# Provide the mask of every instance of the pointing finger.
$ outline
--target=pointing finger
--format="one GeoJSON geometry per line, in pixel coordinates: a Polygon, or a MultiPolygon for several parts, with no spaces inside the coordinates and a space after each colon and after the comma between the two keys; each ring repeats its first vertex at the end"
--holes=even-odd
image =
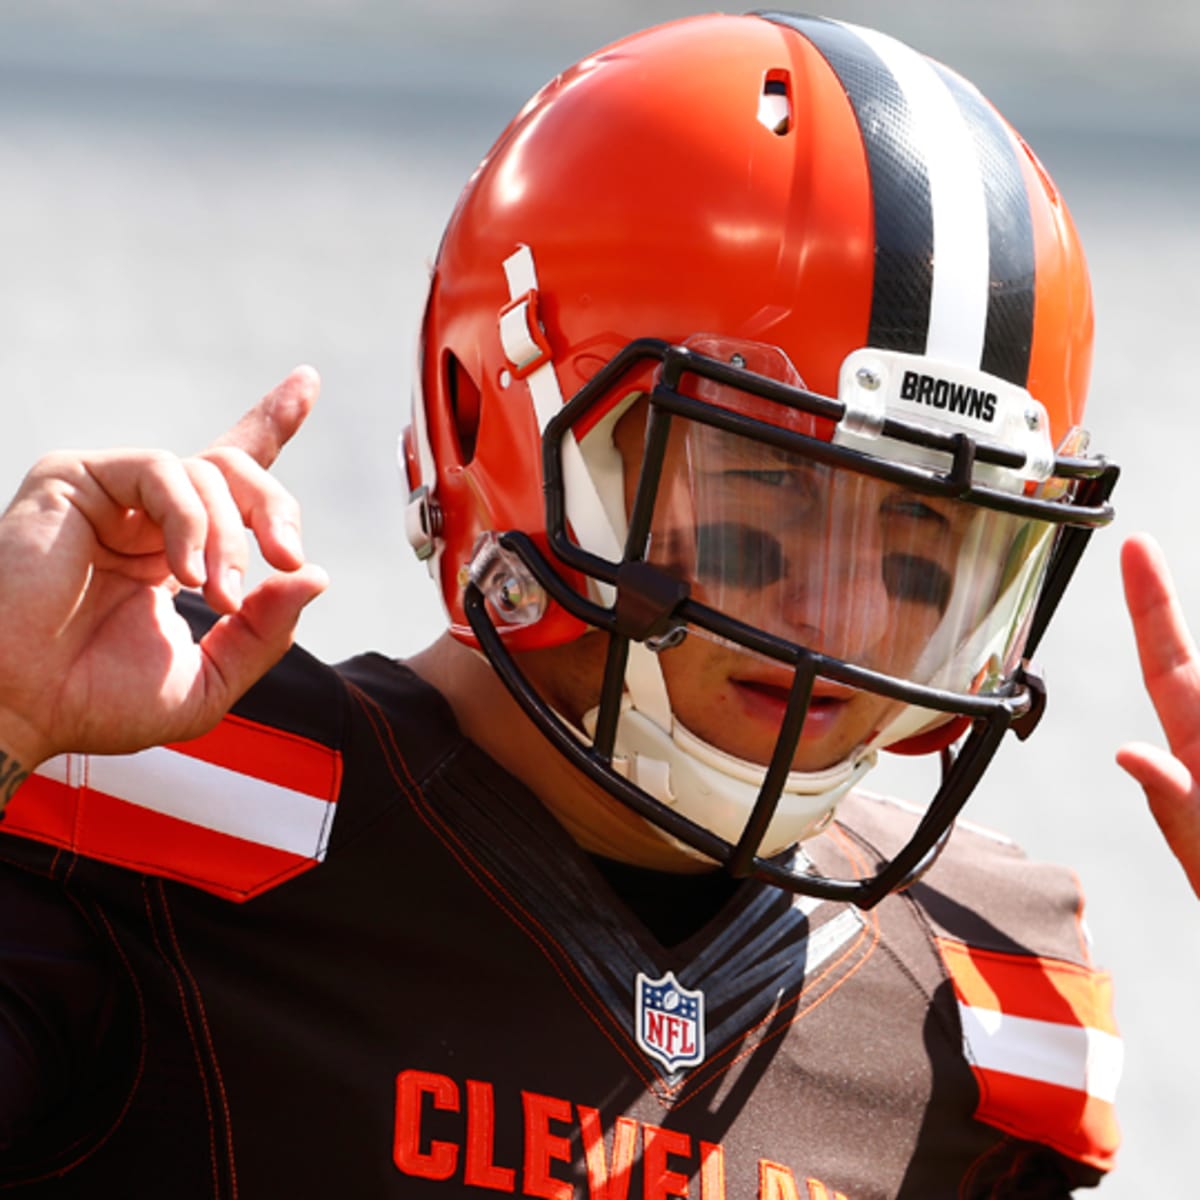
{"type": "Polygon", "coordinates": [[[320,387],[319,375],[312,366],[303,365],[296,368],[241,417],[237,423],[214,441],[210,449],[230,447],[243,451],[264,468],[271,466],[283,448],[304,422],[317,398],[320,387]]]}

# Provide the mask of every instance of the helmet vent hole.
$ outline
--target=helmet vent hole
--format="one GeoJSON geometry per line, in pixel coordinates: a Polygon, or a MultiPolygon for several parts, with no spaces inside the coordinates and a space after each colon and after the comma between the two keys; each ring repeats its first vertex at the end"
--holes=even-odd
{"type": "Polygon", "coordinates": [[[790,131],[792,119],[792,109],[790,75],[785,69],[773,69],[766,74],[759,100],[757,118],[759,123],[776,135],[782,136],[790,131]]]}
{"type": "Polygon", "coordinates": [[[474,457],[480,417],[480,389],[455,355],[448,353],[446,357],[446,383],[448,396],[463,465],[469,463],[474,457]]]}

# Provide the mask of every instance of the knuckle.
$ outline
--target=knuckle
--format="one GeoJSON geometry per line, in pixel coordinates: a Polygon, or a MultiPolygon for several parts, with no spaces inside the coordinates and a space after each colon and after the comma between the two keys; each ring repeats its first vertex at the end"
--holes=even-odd
{"type": "Polygon", "coordinates": [[[145,470],[158,474],[166,474],[173,473],[178,469],[180,461],[177,455],[165,449],[152,448],[137,452],[141,467],[145,470]]]}
{"type": "Polygon", "coordinates": [[[217,465],[203,456],[195,456],[185,460],[184,466],[189,476],[197,486],[210,487],[224,481],[224,474],[217,465]]]}
{"type": "Polygon", "coordinates": [[[144,496],[171,497],[174,503],[188,505],[190,501],[181,459],[170,451],[158,449],[151,449],[136,452],[130,456],[129,465],[133,471],[132,477],[144,481],[138,485],[144,496]]]}
{"type": "Polygon", "coordinates": [[[18,497],[26,497],[40,493],[58,494],[64,491],[71,493],[77,492],[87,484],[87,470],[80,456],[66,451],[53,451],[42,455],[28,468],[18,490],[18,497]]]}
{"type": "Polygon", "coordinates": [[[30,478],[38,479],[53,476],[71,475],[79,473],[82,467],[79,456],[64,450],[46,452],[36,460],[27,473],[30,478]]]}
{"type": "Polygon", "coordinates": [[[199,461],[205,462],[218,469],[241,469],[249,458],[240,447],[227,444],[213,445],[196,456],[199,461]]]}
{"type": "Polygon", "coordinates": [[[285,489],[280,486],[272,497],[271,506],[272,516],[300,528],[301,508],[299,503],[293,495],[285,489]]]}

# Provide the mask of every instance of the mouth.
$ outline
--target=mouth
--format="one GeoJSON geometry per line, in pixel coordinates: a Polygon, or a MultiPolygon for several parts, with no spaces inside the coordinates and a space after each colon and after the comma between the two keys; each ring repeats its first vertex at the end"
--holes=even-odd
{"type": "MultiPolygon", "coordinates": [[[[759,679],[734,678],[729,681],[745,707],[752,715],[773,721],[777,725],[782,722],[791,691],[791,686],[759,679]]],[[[842,714],[853,694],[852,690],[820,680],[811,696],[802,734],[803,739],[822,736],[827,733],[842,714]]]]}

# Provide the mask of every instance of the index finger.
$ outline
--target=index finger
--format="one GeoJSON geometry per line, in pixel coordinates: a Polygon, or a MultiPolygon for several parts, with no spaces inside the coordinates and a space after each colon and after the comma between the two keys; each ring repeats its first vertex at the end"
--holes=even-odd
{"type": "Polygon", "coordinates": [[[297,367],[240,418],[238,422],[214,441],[209,448],[234,447],[243,451],[266,469],[271,466],[283,448],[304,422],[317,398],[320,387],[319,375],[312,366],[302,365],[297,367]]]}
{"type": "Polygon", "coordinates": [[[1200,662],[1163,552],[1153,539],[1144,534],[1131,536],[1122,547],[1121,562],[1126,602],[1131,617],[1144,682],[1170,745],[1177,755],[1195,743],[1200,744],[1200,662]]]}

